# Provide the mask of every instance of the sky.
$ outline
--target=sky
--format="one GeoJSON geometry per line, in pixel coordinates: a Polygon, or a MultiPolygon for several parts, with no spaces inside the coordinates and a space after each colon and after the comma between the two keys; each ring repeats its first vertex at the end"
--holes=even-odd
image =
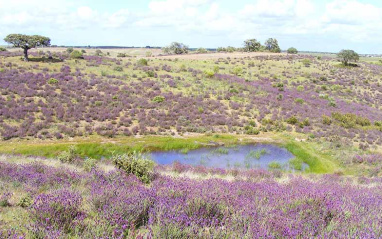
{"type": "Polygon", "coordinates": [[[285,50],[290,47],[295,47],[301,51],[337,52],[343,49],[352,49],[359,53],[374,53],[382,54],[382,1],[378,0],[220,0],[56,0],[0,0],[0,45],[7,45],[2,39],[8,34],[15,33],[44,35],[51,38],[51,44],[73,46],[143,46],[165,46],[175,41],[183,43],[192,48],[214,48],[224,46],[242,47],[244,40],[254,38],[263,43],[267,38],[277,38],[281,49],[285,50]]]}

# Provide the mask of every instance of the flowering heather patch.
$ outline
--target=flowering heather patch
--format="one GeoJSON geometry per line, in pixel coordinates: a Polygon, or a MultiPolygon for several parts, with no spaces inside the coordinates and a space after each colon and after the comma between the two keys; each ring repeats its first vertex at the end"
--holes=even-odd
{"type": "Polygon", "coordinates": [[[382,66],[362,63],[357,68],[339,68],[329,57],[319,60],[310,56],[261,56],[239,59],[226,58],[213,62],[179,62],[172,60],[156,59],[148,61],[148,66],[142,66],[131,59],[119,59],[101,56],[87,56],[73,67],[66,62],[58,63],[56,68],[47,68],[34,63],[29,66],[20,66],[11,62],[12,55],[3,55],[0,63],[0,133],[3,139],[34,137],[44,139],[83,136],[94,134],[110,137],[117,135],[178,134],[189,132],[205,133],[210,132],[253,134],[269,131],[294,131],[311,134],[318,138],[338,135],[369,146],[382,144],[382,114],[379,107],[382,103],[381,93],[382,89],[381,74],[382,66]],[[211,77],[207,77],[203,72],[216,68],[217,72],[211,77]],[[353,120],[343,122],[344,117],[337,116],[352,116],[353,120]],[[309,60],[311,66],[307,67],[303,63],[305,59],[309,60]],[[117,67],[122,68],[122,72],[113,71],[117,67]],[[257,123],[252,127],[251,122],[257,123]]]}
{"type": "MultiPolygon", "coordinates": [[[[239,172],[249,179],[237,177],[234,181],[219,179],[192,179],[184,177],[159,176],[149,185],[144,184],[134,176],[117,170],[107,173],[94,169],[89,173],[75,173],[84,180],[79,183],[65,178],[72,171],[60,167],[61,176],[57,176],[58,169],[48,166],[44,166],[46,176],[45,181],[61,180],[64,186],[57,190],[58,184],[47,184],[43,190],[33,196],[33,204],[26,210],[31,221],[24,228],[25,236],[38,236],[46,238],[74,237],[97,238],[150,237],[159,238],[272,238],[380,238],[382,234],[382,178],[358,178],[358,183],[353,178],[335,175],[311,175],[297,176],[281,174],[277,176],[265,170],[254,170],[239,172]],[[279,183],[279,176],[283,177],[279,183]]],[[[6,183],[19,182],[19,176],[14,178],[15,172],[27,174],[26,168],[33,170],[34,165],[18,165],[2,162],[0,181],[6,183]]],[[[37,187],[33,191],[37,192],[38,185],[33,177],[24,177],[20,188],[37,187]]],[[[10,228],[2,230],[0,235],[18,235],[10,228]]]]}

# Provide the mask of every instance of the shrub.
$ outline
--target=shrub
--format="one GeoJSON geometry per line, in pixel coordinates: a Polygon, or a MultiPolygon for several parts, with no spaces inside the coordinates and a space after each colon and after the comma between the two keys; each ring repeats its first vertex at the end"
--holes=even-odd
{"type": "Polygon", "coordinates": [[[103,52],[100,50],[98,48],[95,52],[95,55],[98,56],[102,56],[103,52]]]}
{"type": "Polygon", "coordinates": [[[62,162],[65,163],[69,163],[73,162],[73,161],[77,155],[77,147],[73,145],[71,145],[67,151],[64,151],[59,154],[57,158],[62,162]]]}
{"type": "Polygon", "coordinates": [[[52,78],[48,80],[48,84],[57,84],[59,81],[57,79],[53,78],[52,78]]]}
{"type": "Polygon", "coordinates": [[[93,158],[86,158],[83,163],[83,167],[85,171],[89,172],[94,168],[95,168],[97,164],[97,160],[93,158]]]}
{"type": "Polygon", "coordinates": [[[295,103],[302,104],[305,102],[304,100],[300,98],[296,98],[294,101],[295,103]]]}
{"type": "Polygon", "coordinates": [[[87,52],[83,49],[82,48],[81,53],[85,54],[87,52]]]}
{"type": "Polygon", "coordinates": [[[12,193],[8,192],[5,193],[3,193],[0,198],[0,207],[7,207],[12,205],[9,202],[10,197],[11,199],[12,193]]]}
{"type": "Polygon", "coordinates": [[[137,65],[142,66],[147,66],[148,65],[148,61],[146,59],[142,58],[137,61],[137,65]]]}
{"type": "Polygon", "coordinates": [[[208,51],[204,48],[199,48],[195,51],[198,53],[207,53],[208,51]]]}
{"type": "Polygon", "coordinates": [[[145,54],[146,57],[152,57],[153,53],[150,51],[146,51],[145,54]]]}
{"type": "Polygon", "coordinates": [[[141,153],[135,151],[125,154],[117,155],[113,155],[111,159],[112,159],[113,163],[120,169],[124,171],[128,174],[133,174],[144,183],[150,183],[152,180],[154,175],[154,171],[153,170],[155,165],[154,161],[151,160],[147,158],[141,153]]]}
{"type": "Polygon", "coordinates": [[[367,126],[371,125],[370,119],[350,113],[348,113],[342,114],[338,112],[333,112],[332,114],[332,118],[338,121],[341,126],[345,128],[353,128],[357,125],[362,126],[367,126]]]}
{"type": "Polygon", "coordinates": [[[289,49],[288,47],[287,53],[290,54],[297,54],[298,52],[296,48],[292,47],[290,47],[289,49]]]}
{"type": "Polygon", "coordinates": [[[74,51],[74,48],[72,47],[70,47],[66,49],[66,51],[69,55],[70,54],[74,51]]]}
{"type": "Polygon", "coordinates": [[[119,53],[118,52],[117,57],[126,57],[126,54],[124,53],[119,53]]]}
{"type": "Polygon", "coordinates": [[[330,125],[332,123],[332,119],[328,116],[324,115],[323,114],[322,119],[323,124],[330,125]]]}
{"type": "Polygon", "coordinates": [[[211,78],[215,75],[214,71],[209,70],[205,70],[204,73],[204,74],[207,78],[211,78]]]}
{"type": "Polygon", "coordinates": [[[309,67],[311,64],[312,63],[310,59],[304,59],[301,61],[305,67],[309,67]]]}
{"type": "Polygon", "coordinates": [[[74,50],[74,51],[70,53],[70,58],[75,59],[83,59],[83,55],[82,52],[78,51],[79,50],[74,50]]]}
{"type": "Polygon", "coordinates": [[[114,69],[114,71],[122,72],[123,70],[124,69],[120,66],[116,66],[114,69]]]}
{"type": "Polygon", "coordinates": [[[242,74],[243,70],[241,67],[235,67],[232,71],[232,73],[238,76],[242,74]]]}
{"type": "Polygon", "coordinates": [[[298,123],[298,120],[296,116],[293,116],[289,118],[286,120],[287,123],[292,124],[294,125],[298,123]]]}
{"type": "Polygon", "coordinates": [[[8,51],[7,50],[7,49],[3,47],[0,47],[0,52],[8,51]]]}
{"type": "Polygon", "coordinates": [[[21,198],[19,202],[18,201],[17,206],[19,206],[23,208],[27,208],[32,205],[33,201],[32,197],[29,194],[21,198]]]}
{"type": "Polygon", "coordinates": [[[165,97],[161,96],[155,96],[152,100],[153,102],[160,103],[164,101],[165,99],[165,97]]]}

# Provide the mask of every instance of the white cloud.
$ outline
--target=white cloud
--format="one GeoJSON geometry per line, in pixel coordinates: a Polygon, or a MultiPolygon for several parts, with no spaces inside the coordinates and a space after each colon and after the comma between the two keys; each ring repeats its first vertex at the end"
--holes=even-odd
{"type": "MultiPolygon", "coordinates": [[[[226,45],[224,41],[233,40],[240,43],[244,39],[253,37],[262,41],[269,37],[280,38],[279,43],[283,44],[282,38],[289,39],[322,38],[320,37],[344,39],[348,42],[377,42],[382,36],[382,9],[374,5],[365,3],[360,0],[331,0],[327,3],[319,3],[314,0],[255,0],[250,4],[232,10],[219,0],[153,0],[147,4],[147,10],[133,11],[128,8],[123,8],[110,12],[91,5],[85,6],[82,1],[66,0],[34,0],[0,0],[0,28],[2,33],[10,31],[41,33],[47,32],[52,35],[67,36],[69,42],[71,31],[80,29],[79,33],[84,32],[93,32],[95,36],[100,30],[112,32],[114,28],[119,32],[129,29],[136,29],[137,40],[143,36],[149,36],[153,30],[159,35],[151,41],[182,35],[200,39],[211,36],[220,37],[221,41],[213,45],[226,45]],[[177,35],[161,36],[161,32],[176,32],[177,35]]],[[[185,42],[191,45],[193,42],[185,42]]],[[[91,36],[81,36],[85,38],[91,36]]]]}

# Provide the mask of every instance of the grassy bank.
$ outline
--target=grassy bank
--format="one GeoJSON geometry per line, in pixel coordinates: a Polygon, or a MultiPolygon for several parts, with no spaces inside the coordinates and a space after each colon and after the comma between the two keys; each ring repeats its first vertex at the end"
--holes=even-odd
{"type": "Polygon", "coordinates": [[[330,155],[330,153],[321,152],[317,144],[310,142],[299,142],[293,137],[287,135],[275,134],[271,134],[258,138],[245,136],[229,135],[213,135],[209,136],[205,135],[191,136],[180,138],[165,136],[150,136],[137,138],[135,137],[117,137],[112,139],[108,139],[100,137],[78,138],[71,140],[37,141],[18,141],[10,142],[6,141],[0,142],[0,153],[5,154],[18,154],[53,158],[62,152],[68,150],[71,145],[75,145],[79,156],[84,158],[89,157],[97,159],[104,158],[109,158],[113,153],[120,154],[132,151],[142,151],[146,152],[151,151],[184,150],[186,151],[203,147],[207,147],[215,145],[232,145],[254,143],[272,143],[284,147],[297,157],[291,162],[296,169],[301,168],[302,163],[308,164],[309,168],[306,172],[317,173],[332,173],[341,169],[330,155]]]}

